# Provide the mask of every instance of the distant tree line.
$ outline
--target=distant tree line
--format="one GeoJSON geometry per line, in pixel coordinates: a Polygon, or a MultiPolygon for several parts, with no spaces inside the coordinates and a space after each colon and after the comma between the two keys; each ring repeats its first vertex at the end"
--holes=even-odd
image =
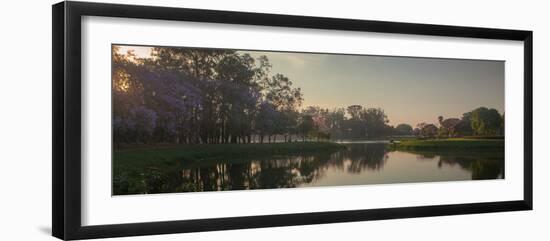
{"type": "Polygon", "coordinates": [[[499,113],[496,109],[491,109],[484,107],[480,107],[468,112],[464,113],[461,118],[450,118],[446,119],[442,116],[438,117],[439,124],[419,123],[413,131],[413,135],[424,137],[446,137],[469,136],[504,136],[505,132],[504,115],[499,113]]]}
{"type": "Polygon", "coordinates": [[[188,48],[154,48],[149,58],[139,58],[132,52],[120,53],[119,47],[113,45],[112,56],[112,121],[114,143],[167,143],[190,144],[271,142],[278,138],[285,142],[313,140],[366,138],[396,135],[414,135],[427,136],[464,134],[473,135],[494,135],[503,134],[503,117],[495,109],[479,108],[466,114],[451,127],[439,128],[432,124],[420,123],[415,130],[409,124],[402,124],[392,127],[383,109],[377,108],[366,108],[360,105],[353,105],[343,108],[325,109],[315,106],[301,107],[304,99],[301,89],[293,86],[293,82],[286,76],[280,73],[271,74],[272,65],[266,55],[255,58],[248,54],[231,50],[188,48]]]}
{"type": "Polygon", "coordinates": [[[324,109],[316,106],[310,106],[305,108],[301,111],[302,116],[311,116],[313,124],[309,130],[303,128],[299,128],[302,136],[306,136],[305,132],[309,131],[309,136],[314,137],[319,136],[319,139],[324,139],[321,137],[336,139],[356,139],[377,137],[393,135],[396,131],[393,126],[388,125],[389,120],[383,109],[379,108],[365,108],[360,105],[352,105],[345,108],[324,109]]]}

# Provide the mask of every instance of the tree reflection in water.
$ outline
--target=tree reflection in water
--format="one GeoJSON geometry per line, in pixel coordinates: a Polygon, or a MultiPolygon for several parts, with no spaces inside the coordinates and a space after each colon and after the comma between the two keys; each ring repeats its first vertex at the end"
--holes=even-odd
{"type": "MultiPolygon", "coordinates": [[[[386,143],[349,144],[347,149],[331,153],[326,151],[289,156],[280,155],[274,156],[234,159],[212,160],[187,164],[183,163],[172,170],[163,172],[154,168],[149,168],[141,174],[143,186],[139,193],[157,193],[211,191],[259,189],[290,188],[312,183],[323,178],[327,170],[338,170],[348,175],[355,175],[365,172],[376,172],[383,173],[384,164],[393,159],[388,157],[392,152],[386,143]]],[[[438,152],[418,152],[406,151],[416,155],[417,161],[432,161],[440,168],[447,166],[457,166],[471,173],[471,180],[504,178],[504,153],[499,151],[490,153],[438,152]]]]}
{"type": "Polygon", "coordinates": [[[443,168],[444,165],[453,166],[458,166],[465,170],[471,172],[471,180],[504,179],[504,149],[499,150],[472,151],[470,150],[458,151],[433,151],[429,152],[425,151],[421,152],[417,151],[407,151],[417,155],[417,159],[422,160],[422,159],[429,160],[437,159],[439,157],[437,164],[439,168],[443,168]]]}

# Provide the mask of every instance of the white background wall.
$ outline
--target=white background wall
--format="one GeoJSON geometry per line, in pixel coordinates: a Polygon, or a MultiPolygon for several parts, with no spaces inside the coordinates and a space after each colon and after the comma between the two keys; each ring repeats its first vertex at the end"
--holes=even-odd
{"type": "MultiPolygon", "coordinates": [[[[377,221],[216,232],[121,238],[116,240],[255,240],[369,240],[546,240],[550,238],[549,224],[550,214],[549,174],[550,162],[545,154],[546,140],[543,138],[550,135],[546,122],[550,118],[547,106],[550,101],[549,87],[550,19],[545,1],[486,1],[390,0],[369,2],[348,0],[328,1],[311,0],[307,1],[287,0],[268,1],[246,0],[186,0],[156,1],[146,0],[134,1],[120,0],[111,2],[164,5],[196,8],[306,15],[393,21],[534,30],[534,97],[535,101],[534,132],[534,211],[377,221]]],[[[0,9],[0,189],[0,240],[55,240],[48,234],[51,230],[51,5],[55,1],[29,0],[4,2],[0,9]]]]}

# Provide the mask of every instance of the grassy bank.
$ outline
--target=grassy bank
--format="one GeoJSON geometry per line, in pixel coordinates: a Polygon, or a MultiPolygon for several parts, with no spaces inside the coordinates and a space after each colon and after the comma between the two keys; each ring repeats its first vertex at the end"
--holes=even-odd
{"type": "Polygon", "coordinates": [[[410,140],[402,141],[393,145],[396,150],[464,150],[497,149],[504,149],[504,139],[480,139],[458,138],[452,138],[450,139],[442,139],[420,140],[410,140]]]}
{"type": "Polygon", "coordinates": [[[340,144],[327,142],[293,142],[291,143],[238,144],[214,144],[192,145],[176,145],[156,147],[148,146],[143,146],[139,148],[132,148],[113,152],[113,164],[114,172],[135,170],[151,166],[159,168],[176,165],[181,162],[185,162],[189,163],[223,159],[239,158],[246,157],[252,158],[258,156],[295,154],[322,151],[335,151],[346,147],[340,144]]]}
{"type": "Polygon", "coordinates": [[[336,142],[341,141],[359,142],[363,141],[392,141],[390,140],[397,141],[410,140],[414,140],[418,139],[417,137],[413,136],[380,136],[382,137],[362,138],[347,138],[337,139],[333,139],[331,140],[336,142]]]}

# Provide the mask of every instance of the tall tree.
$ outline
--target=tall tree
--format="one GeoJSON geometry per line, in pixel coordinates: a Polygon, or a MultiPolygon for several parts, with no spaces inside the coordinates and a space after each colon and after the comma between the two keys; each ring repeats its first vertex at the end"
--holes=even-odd
{"type": "Polygon", "coordinates": [[[304,142],[306,139],[314,129],[314,122],[312,116],[308,115],[302,115],[300,119],[300,124],[299,122],[298,130],[302,138],[304,142]]]}
{"type": "Polygon", "coordinates": [[[472,111],[471,116],[471,125],[473,130],[476,135],[498,135],[500,131],[502,124],[502,118],[496,109],[489,109],[485,107],[481,107],[472,111]]]}
{"type": "Polygon", "coordinates": [[[398,135],[411,135],[413,133],[413,129],[412,126],[404,123],[402,124],[400,124],[395,127],[395,133],[398,135]]]}
{"type": "Polygon", "coordinates": [[[380,108],[370,108],[360,112],[360,119],[366,123],[366,131],[367,136],[372,137],[378,137],[386,134],[387,126],[389,121],[384,111],[380,108]]]}
{"type": "Polygon", "coordinates": [[[361,105],[351,105],[347,107],[347,112],[352,120],[356,120],[360,119],[360,114],[363,108],[361,105]]]}

